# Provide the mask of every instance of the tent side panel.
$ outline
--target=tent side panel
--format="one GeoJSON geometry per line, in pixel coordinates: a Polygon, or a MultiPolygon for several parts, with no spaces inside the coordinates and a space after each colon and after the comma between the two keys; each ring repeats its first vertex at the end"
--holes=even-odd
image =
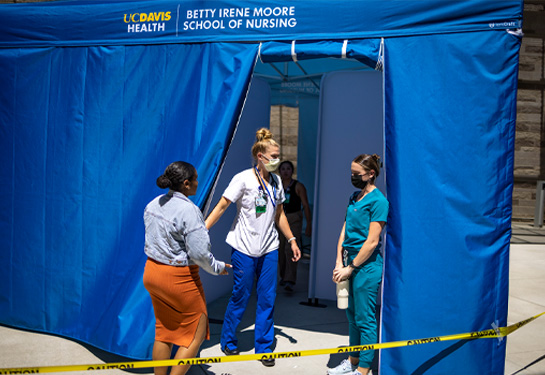
{"type": "Polygon", "coordinates": [[[0,322],[7,325],[57,334],[77,339],[113,353],[136,358],[149,358],[154,337],[154,317],[149,296],[141,282],[145,262],[143,212],[146,204],[156,196],[165,192],[155,186],[155,181],[169,163],[178,160],[190,161],[198,170],[200,183],[195,202],[202,205],[211,188],[239,117],[257,52],[256,45],[215,43],[198,45],[172,45],[23,49],[0,49],[1,82],[5,92],[0,97],[0,140],[2,221],[0,235],[4,240],[1,256],[0,322]]]}
{"type": "MultiPolygon", "coordinates": [[[[382,323],[384,342],[422,338],[489,329],[492,323],[506,325],[508,292],[508,261],[511,209],[519,38],[504,31],[386,39],[385,60],[386,159],[388,195],[391,206],[388,228],[382,323]]],[[[504,374],[505,341],[482,339],[473,341],[448,342],[386,350],[382,352],[381,365],[383,372],[401,374],[450,373],[461,366],[466,374],[504,374]]]]}

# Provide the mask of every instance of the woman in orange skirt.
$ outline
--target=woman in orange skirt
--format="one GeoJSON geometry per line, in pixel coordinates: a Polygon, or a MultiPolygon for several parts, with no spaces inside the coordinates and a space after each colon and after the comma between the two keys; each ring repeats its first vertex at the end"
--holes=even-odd
{"type": "MultiPolygon", "coordinates": [[[[201,344],[209,335],[206,302],[199,272],[200,267],[214,275],[226,275],[230,265],[216,260],[210,251],[210,241],[201,210],[186,197],[196,194],[198,185],[197,172],[191,164],[184,162],[174,162],[167,167],[164,173],[157,180],[157,185],[161,188],[169,188],[169,193],[157,197],[147,205],[144,214],[144,220],[146,229],[145,242],[145,252],[148,257],[143,277],[144,285],[150,294],[156,319],[155,341],[152,354],[153,360],[170,360],[173,345],[180,346],[174,358],[179,359],[196,357],[201,344]]],[[[188,370],[190,365],[172,367],[171,375],[184,375],[188,370]]],[[[156,367],[154,371],[156,375],[167,374],[167,367],[156,367]]]]}

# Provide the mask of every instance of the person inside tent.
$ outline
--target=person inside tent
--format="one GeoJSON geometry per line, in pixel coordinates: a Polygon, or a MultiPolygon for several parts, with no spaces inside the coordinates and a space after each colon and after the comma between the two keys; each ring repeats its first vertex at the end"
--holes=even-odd
{"type": "MultiPolygon", "coordinates": [[[[231,256],[234,282],[233,291],[226,310],[221,336],[221,350],[227,355],[239,355],[236,331],[247,306],[256,278],[257,307],[255,329],[255,353],[271,353],[274,339],[274,324],[273,319],[277,282],[278,250],[279,244],[277,228],[287,237],[291,247],[293,262],[298,261],[301,255],[296,239],[293,235],[283,210],[284,192],[279,176],[273,173],[279,165],[279,146],[267,128],[257,130],[256,139],[251,151],[255,163],[253,167],[240,172],[234,176],[217,204],[205,221],[209,229],[217,222],[231,203],[236,202],[237,212],[226,241],[232,248],[231,256]]],[[[260,361],[266,366],[274,366],[275,362],[274,358],[267,358],[260,361]]]]}
{"type": "MultiPolygon", "coordinates": [[[[306,226],[305,235],[310,238],[312,227],[312,217],[305,186],[299,181],[292,178],[294,171],[294,166],[291,161],[286,160],[281,162],[278,169],[282,180],[282,184],[285,192],[284,211],[291,229],[298,242],[299,247],[301,248],[301,244],[303,220],[303,211],[306,221],[306,226]]],[[[286,290],[291,292],[296,282],[297,274],[297,267],[298,263],[291,260],[291,247],[288,245],[287,238],[280,234],[279,259],[279,268],[280,284],[286,290]]]]}

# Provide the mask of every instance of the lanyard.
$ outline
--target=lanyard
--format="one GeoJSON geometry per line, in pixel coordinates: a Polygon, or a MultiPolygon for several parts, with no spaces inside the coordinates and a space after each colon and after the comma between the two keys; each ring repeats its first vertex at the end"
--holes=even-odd
{"type": "MultiPolygon", "coordinates": [[[[276,206],[275,199],[276,201],[276,190],[274,184],[271,183],[272,188],[273,192],[273,196],[272,197],[269,191],[256,166],[255,168],[255,172],[257,176],[262,187],[264,188],[271,200],[272,205],[273,203],[273,208],[277,207],[276,206]]],[[[274,182],[274,177],[273,180],[274,182]]]]}

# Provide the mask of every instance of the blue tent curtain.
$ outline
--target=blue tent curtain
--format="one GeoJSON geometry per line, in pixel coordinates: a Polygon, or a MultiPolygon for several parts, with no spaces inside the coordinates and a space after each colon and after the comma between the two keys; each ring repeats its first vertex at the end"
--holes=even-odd
{"type": "MultiPolygon", "coordinates": [[[[387,39],[385,46],[385,75],[386,159],[387,192],[391,207],[388,227],[383,306],[383,340],[387,342],[490,329],[492,322],[504,327],[507,316],[508,278],[508,258],[510,231],[518,54],[520,38],[503,31],[387,39]],[[448,65],[448,70],[437,68],[448,65]]],[[[457,368],[468,374],[503,374],[505,343],[497,340],[476,340],[410,347],[383,351],[381,360],[384,373],[407,374],[450,373],[457,368]]]]}
{"type": "Polygon", "coordinates": [[[3,242],[0,258],[0,321],[9,325],[73,337],[108,351],[137,358],[148,358],[154,335],[154,319],[150,301],[141,281],[144,263],[142,214],[146,203],[163,191],[155,186],[155,180],[171,161],[184,160],[193,163],[199,172],[200,191],[195,203],[202,204],[216,176],[240,113],[258,48],[255,44],[218,44],[94,47],[80,48],[0,49],[0,124],[0,173],[1,177],[0,219],[3,242]]]}

